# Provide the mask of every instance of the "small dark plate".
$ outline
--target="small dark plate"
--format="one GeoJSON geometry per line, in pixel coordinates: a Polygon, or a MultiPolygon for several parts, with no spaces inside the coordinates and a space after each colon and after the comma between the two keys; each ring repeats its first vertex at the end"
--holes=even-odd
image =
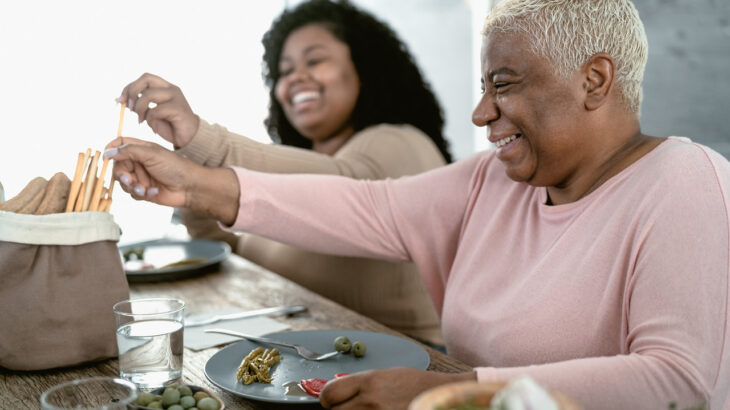
{"type": "Polygon", "coordinates": [[[141,270],[125,270],[128,281],[133,283],[144,282],[154,282],[183,279],[199,275],[217,270],[221,262],[228,258],[231,252],[230,246],[226,242],[202,239],[194,239],[183,241],[161,239],[135,243],[119,246],[120,256],[124,264],[124,254],[136,249],[143,249],[143,256],[144,262],[151,264],[152,268],[141,270]],[[200,258],[198,262],[172,266],[167,265],[186,260],[195,260],[200,258]]]}

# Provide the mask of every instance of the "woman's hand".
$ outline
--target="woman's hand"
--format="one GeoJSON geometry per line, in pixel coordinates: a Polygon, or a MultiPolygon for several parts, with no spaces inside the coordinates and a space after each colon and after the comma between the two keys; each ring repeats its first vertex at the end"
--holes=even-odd
{"type": "Polygon", "coordinates": [[[137,113],[139,122],[145,121],[154,132],[173,144],[177,148],[185,147],[191,140],[197,131],[200,119],[191,109],[180,88],[153,74],[146,73],[126,86],[117,100],[121,103],[126,103],[130,110],[137,113]],[[154,107],[150,109],[150,103],[156,103],[154,107]]]}
{"type": "Polygon", "coordinates": [[[431,372],[402,367],[398,367],[389,369],[366,371],[339,378],[328,382],[323,389],[319,399],[323,407],[339,410],[354,409],[406,409],[411,401],[420,393],[434,387],[451,382],[470,380],[477,380],[474,372],[454,374],[431,372]]]}
{"type": "Polygon", "coordinates": [[[106,146],[104,157],[114,159],[113,176],[121,182],[121,187],[134,198],[172,207],[186,207],[209,215],[228,225],[232,225],[238,213],[240,188],[234,171],[227,168],[206,168],[184,158],[154,143],[127,137],[118,137],[106,146]]]}

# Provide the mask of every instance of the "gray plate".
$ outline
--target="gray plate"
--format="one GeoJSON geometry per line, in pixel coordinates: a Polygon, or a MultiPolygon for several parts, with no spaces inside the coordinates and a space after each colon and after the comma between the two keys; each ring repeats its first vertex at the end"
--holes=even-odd
{"type": "Polygon", "coordinates": [[[140,270],[125,270],[126,275],[129,282],[150,282],[183,279],[216,270],[219,264],[229,256],[231,252],[230,246],[224,242],[201,239],[193,239],[184,241],[164,240],[165,239],[127,244],[119,247],[120,256],[124,262],[122,255],[128,250],[139,247],[144,247],[144,261],[152,264],[155,268],[140,270]],[[197,263],[163,268],[159,267],[186,259],[196,259],[201,258],[206,260],[197,263]]]}
{"type": "Polygon", "coordinates": [[[330,380],[338,373],[352,373],[373,369],[381,369],[401,366],[426,370],[430,362],[429,354],[419,345],[409,340],[390,335],[365,331],[333,329],[331,330],[314,330],[276,333],[268,336],[272,339],[300,344],[320,353],[332,351],[334,339],[339,336],[347,336],[352,343],[359,341],[365,343],[367,350],[365,356],[357,358],[350,354],[343,354],[321,361],[309,361],[298,356],[293,349],[281,347],[280,352],[283,360],[273,368],[272,374],[273,381],[269,384],[259,383],[244,385],[236,380],[237,369],[243,358],[253,349],[259,346],[276,347],[244,340],[228,346],[215,353],[207,362],[205,368],[206,377],[216,386],[233,394],[253,400],[280,403],[315,403],[319,401],[317,397],[286,395],[286,388],[281,385],[291,381],[297,382],[303,379],[318,378],[330,380]]]}

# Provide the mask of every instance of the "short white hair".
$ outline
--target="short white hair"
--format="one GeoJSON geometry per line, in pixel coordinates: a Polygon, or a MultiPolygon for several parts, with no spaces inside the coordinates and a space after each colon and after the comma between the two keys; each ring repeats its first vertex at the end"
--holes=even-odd
{"type": "Polygon", "coordinates": [[[622,101],[631,112],[639,115],[642,97],[641,85],[648,54],[648,45],[643,24],[635,7],[630,0],[502,0],[486,18],[482,33],[501,32],[505,33],[516,32],[524,35],[530,44],[533,54],[547,59],[555,68],[557,76],[566,79],[597,53],[606,53],[613,58],[615,66],[615,84],[621,96],[622,101]]]}

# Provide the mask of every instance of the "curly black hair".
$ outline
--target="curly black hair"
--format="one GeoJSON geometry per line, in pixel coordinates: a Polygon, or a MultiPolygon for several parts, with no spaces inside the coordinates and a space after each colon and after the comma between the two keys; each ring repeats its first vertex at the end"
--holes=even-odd
{"type": "Polygon", "coordinates": [[[308,24],[320,24],[331,32],[335,37],[349,46],[351,57],[361,82],[361,90],[352,115],[352,124],[356,132],[372,125],[383,123],[414,125],[430,137],[448,163],[452,162],[449,145],[442,134],[444,124],[443,113],[438,101],[405,45],[389,26],[345,0],[310,0],[284,12],[274,21],[262,40],[265,51],[263,57],[263,76],[270,95],[269,112],[265,125],[271,138],[277,143],[311,149],[312,142],[300,134],[287,119],[281,106],[275,97],[276,84],[280,76],[279,61],[284,43],[291,32],[308,24]]]}

